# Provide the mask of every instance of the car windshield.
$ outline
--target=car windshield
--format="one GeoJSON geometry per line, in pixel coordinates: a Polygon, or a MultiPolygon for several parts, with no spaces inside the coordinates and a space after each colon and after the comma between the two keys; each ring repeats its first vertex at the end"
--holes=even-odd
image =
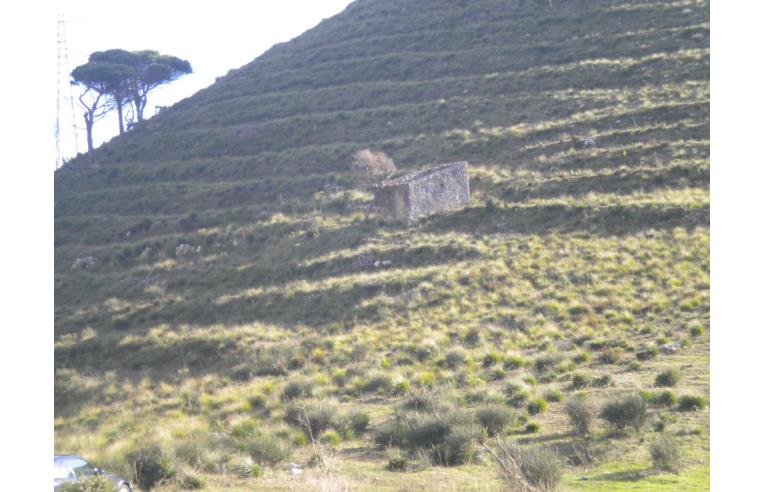
{"type": "Polygon", "coordinates": [[[74,473],[76,477],[90,477],[96,475],[96,470],[94,466],[83,459],[74,457],[64,459],[65,467],[70,469],[74,473]]]}
{"type": "Polygon", "coordinates": [[[64,466],[64,459],[54,459],[54,479],[60,479],[75,478],[73,471],[64,466]]]}

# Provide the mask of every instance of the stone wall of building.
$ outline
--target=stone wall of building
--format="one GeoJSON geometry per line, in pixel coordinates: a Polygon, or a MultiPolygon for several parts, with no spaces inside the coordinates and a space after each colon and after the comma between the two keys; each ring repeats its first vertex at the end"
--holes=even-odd
{"type": "Polygon", "coordinates": [[[468,202],[470,198],[468,168],[467,162],[457,162],[441,165],[388,181],[375,191],[375,209],[386,219],[404,222],[412,222],[422,217],[460,206],[468,202]]]}

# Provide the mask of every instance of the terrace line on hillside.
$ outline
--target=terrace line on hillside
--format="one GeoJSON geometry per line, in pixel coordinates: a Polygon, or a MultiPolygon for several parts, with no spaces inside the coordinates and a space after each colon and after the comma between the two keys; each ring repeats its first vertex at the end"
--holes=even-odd
{"type": "Polygon", "coordinates": [[[384,219],[408,223],[413,222],[422,217],[457,207],[469,202],[470,197],[468,167],[468,162],[455,162],[439,165],[435,167],[383,182],[374,192],[374,206],[377,211],[384,219]]]}

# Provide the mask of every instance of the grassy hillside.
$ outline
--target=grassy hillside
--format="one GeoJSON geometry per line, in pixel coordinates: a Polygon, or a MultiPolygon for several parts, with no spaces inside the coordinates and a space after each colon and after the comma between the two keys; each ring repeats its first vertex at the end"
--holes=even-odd
{"type": "Polygon", "coordinates": [[[597,409],[620,396],[642,392],[709,397],[709,6],[707,1],[591,0],[549,0],[357,0],[343,12],[264,55],[148,121],[144,127],[97,148],[95,166],[82,157],[69,163],[55,175],[55,438],[58,452],[80,452],[127,474],[129,453],[152,442],[160,446],[176,473],[164,489],[190,488],[195,477],[212,489],[499,490],[502,482],[487,455],[473,452],[484,440],[478,416],[498,407],[510,416],[500,433],[528,448],[551,446],[564,465],[563,488],[573,490],[700,490],[708,488],[709,410],[681,411],[679,403],[650,401],[648,422],[640,432],[614,431],[597,418],[591,437],[594,461],[581,465],[564,406],[581,391],[597,409]],[[354,188],[350,171],[353,153],[367,147],[389,153],[402,172],[454,160],[469,160],[473,200],[465,208],[406,227],[362,220],[370,195],[354,188]],[[435,421],[454,436],[457,466],[443,466],[443,444],[426,441],[418,447],[383,437],[397,421],[412,427],[435,421]],[[678,476],[651,470],[650,443],[659,435],[675,436],[685,453],[685,466],[678,476]],[[317,453],[326,462],[292,478],[284,463],[307,463],[317,453]],[[675,387],[655,388],[656,375],[672,368],[681,372],[675,387]],[[320,430],[313,445],[301,422],[305,410],[320,430]],[[410,472],[386,471],[390,458],[403,458],[410,472]],[[93,257],[93,268],[72,267],[78,258],[93,257]],[[548,405],[543,411],[531,404],[543,396],[548,405]]]}

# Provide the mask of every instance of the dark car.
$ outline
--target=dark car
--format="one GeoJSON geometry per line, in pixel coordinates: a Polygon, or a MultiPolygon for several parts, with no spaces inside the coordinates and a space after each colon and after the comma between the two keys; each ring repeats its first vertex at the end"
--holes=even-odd
{"type": "Polygon", "coordinates": [[[54,491],[60,491],[66,483],[83,481],[96,476],[103,475],[113,482],[118,492],[132,492],[130,484],[127,479],[113,475],[106,474],[103,470],[96,467],[87,461],[80,457],[75,455],[54,455],[54,491]]]}

